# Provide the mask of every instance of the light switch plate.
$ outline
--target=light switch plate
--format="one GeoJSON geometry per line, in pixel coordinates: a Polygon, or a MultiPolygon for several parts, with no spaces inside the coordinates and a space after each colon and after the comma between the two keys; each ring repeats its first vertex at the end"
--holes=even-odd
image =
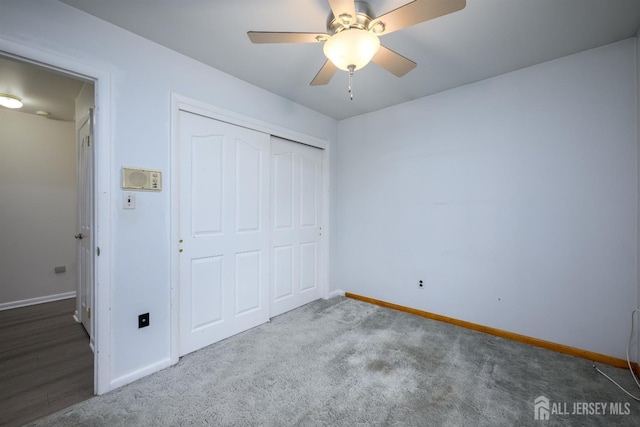
{"type": "Polygon", "coordinates": [[[135,209],[135,196],[136,195],[131,192],[127,192],[123,193],[123,199],[122,201],[123,205],[123,209],[135,209]]]}

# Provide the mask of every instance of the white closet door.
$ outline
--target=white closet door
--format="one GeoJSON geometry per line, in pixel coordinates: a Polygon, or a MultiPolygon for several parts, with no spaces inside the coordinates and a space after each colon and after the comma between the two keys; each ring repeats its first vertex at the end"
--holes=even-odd
{"type": "Polygon", "coordinates": [[[316,148],[272,137],[271,154],[272,171],[271,182],[272,204],[272,221],[271,238],[272,248],[270,313],[272,317],[298,307],[321,297],[319,290],[319,264],[320,254],[319,241],[321,232],[322,192],[321,184],[322,174],[322,151],[316,148]]]}
{"type": "Polygon", "coordinates": [[[179,193],[180,283],[180,356],[268,321],[269,316],[270,206],[269,196],[270,158],[270,136],[262,133],[186,112],[180,112],[179,193]]]}

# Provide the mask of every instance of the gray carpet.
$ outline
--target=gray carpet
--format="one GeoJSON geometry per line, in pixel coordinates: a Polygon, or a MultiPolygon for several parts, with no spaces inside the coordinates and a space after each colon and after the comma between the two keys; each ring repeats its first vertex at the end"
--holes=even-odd
{"type": "MultiPolygon", "coordinates": [[[[186,356],[177,365],[104,395],[90,399],[32,424],[38,426],[367,426],[373,425],[398,426],[536,426],[567,425],[640,426],[640,406],[594,370],[591,362],[342,297],[329,300],[320,300],[275,318],[271,322],[186,356]],[[551,406],[572,412],[574,403],[607,402],[606,415],[588,415],[551,413],[548,421],[534,420],[534,399],[542,394],[551,400],[551,406]],[[629,404],[630,415],[610,415],[610,403],[629,404]]],[[[603,370],[628,389],[635,385],[628,371],[602,366],[603,370]]]]}

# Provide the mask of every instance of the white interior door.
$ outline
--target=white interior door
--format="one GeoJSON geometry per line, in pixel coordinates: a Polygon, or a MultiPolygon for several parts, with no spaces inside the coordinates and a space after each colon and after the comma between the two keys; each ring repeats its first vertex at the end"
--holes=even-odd
{"type": "Polygon", "coordinates": [[[182,111],[179,117],[179,234],[180,248],[179,273],[180,326],[179,331],[179,352],[181,356],[267,321],[269,317],[269,217],[270,135],[182,111]]]}
{"type": "Polygon", "coordinates": [[[78,131],[78,161],[77,228],[77,233],[75,237],[77,241],[77,290],[76,295],[78,308],[77,318],[84,326],[90,337],[90,344],[93,349],[92,305],[93,296],[92,285],[93,260],[92,255],[92,216],[93,196],[92,192],[93,186],[93,112],[91,108],[88,115],[78,131]]]}
{"type": "Polygon", "coordinates": [[[322,189],[322,150],[312,147],[278,138],[272,137],[271,155],[272,159],[272,269],[270,311],[272,317],[298,307],[321,297],[319,286],[319,261],[320,257],[319,240],[321,235],[322,189]]]}

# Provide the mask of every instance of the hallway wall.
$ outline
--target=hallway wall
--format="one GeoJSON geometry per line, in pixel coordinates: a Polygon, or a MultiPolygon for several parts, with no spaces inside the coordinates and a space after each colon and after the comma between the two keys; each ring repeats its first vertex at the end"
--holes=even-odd
{"type": "Polygon", "coordinates": [[[23,305],[76,292],[76,256],[74,235],[76,226],[76,179],[75,126],[73,122],[58,121],[2,108],[0,112],[0,126],[2,133],[0,140],[0,232],[0,309],[23,305]],[[66,266],[66,272],[56,274],[53,269],[57,266],[66,266]]]}

